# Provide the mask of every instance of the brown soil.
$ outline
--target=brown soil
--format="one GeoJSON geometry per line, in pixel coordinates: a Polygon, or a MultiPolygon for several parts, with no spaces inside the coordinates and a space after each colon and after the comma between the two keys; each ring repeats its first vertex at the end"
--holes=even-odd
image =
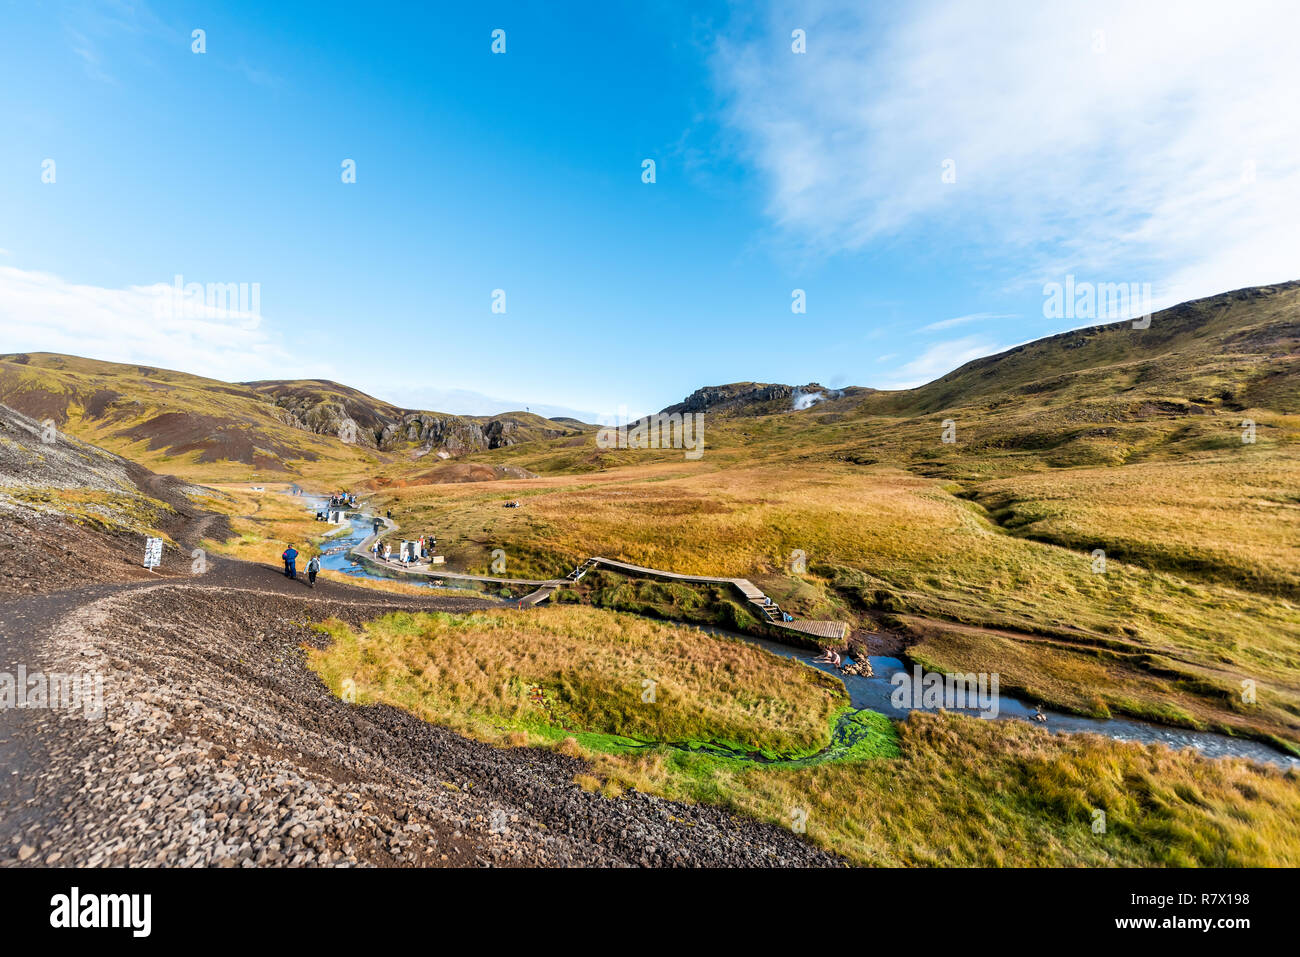
{"type": "Polygon", "coordinates": [[[178,456],[198,451],[197,463],[236,462],[267,470],[281,470],[285,459],[317,460],[318,456],[310,450],[281,443],[254,429],[253,425],[195,413],[165,412],[117,434],[131,440],[146,440],[150,451],[165,449],[168,455],[178,456]]]}

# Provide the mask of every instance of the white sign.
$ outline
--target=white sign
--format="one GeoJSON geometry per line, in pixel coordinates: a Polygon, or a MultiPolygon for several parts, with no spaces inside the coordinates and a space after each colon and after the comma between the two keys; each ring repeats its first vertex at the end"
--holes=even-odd
{"type": "Polygon", "coordinates": [[[163,539],[150,537],[146,542],[144,562],[144,567],[151,569],[155,568],[161,564],[163,545],[163,539]]]}

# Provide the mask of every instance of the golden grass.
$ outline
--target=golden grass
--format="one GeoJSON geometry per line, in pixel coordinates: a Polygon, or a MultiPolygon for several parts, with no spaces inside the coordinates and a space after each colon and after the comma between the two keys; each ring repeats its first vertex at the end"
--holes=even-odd
{"type": "Polygon", "coordinates": [[[392,614],[355,632],[336,622],[327,627],[335,641],[326,651],[309,650],[309,662],[336,694],[355,691],[357,704],[389,703],[429,720],[504,746],[545,744],[590,763],[574,777],[579,786],[615,799],[629,787],[679,800],[710,802],[785,827],[804,822],[808,839],[859,864],[946,866],[1293,866],[1300,861],[1300,838],[1292,823],[1300,813],[1300,776],[1234,759],[1221,760],[1085,735],[1054,735],[1023,722],[988,722],[957,715],[916,713],[901,725],[901,756],[893,759],[833,761],[802,766],[764,765],[671,748],[611,749],[590,741],[592,729],[657,741],[723,734],[754,747],[814,748],[824,743],[827,722],[843,700],[824,675],[749,646],[702,633],[592,609],[564,608],[527,613],[489,612],[465,616],[392,614]],[[654,705],[640,700],[644,675],[660,677],[654,705]],[[1105,813],[1105,832],[1094,832],[1097,810],[1105,813]]]}
{"type": "Polygon", "coordinates": [[[467,615],[395,613],[366,625],[359,636],[337,621],[326,625],[334,640],[327,652],[312,651],[311,664],[337,693],[347,678],[354,682],[358,704],[381,701],[405,708],[422,718],[501,743],[512,732],[556,727],[658,742],[714,741],[747,751],[813,752],[829,744],[830,719],[848,705],[842,684],[819,671],[767,653],[742,641],[717,637],[698,631],[583,607],[555,607],[529,611],[487,610],[467,615]]]}
{"type": "Polygon", "coordinates": [[[23,409],[31,398],[42,408],[66,410],[66,422],[56,413],[62,431],[137,462],[154,471],[201,482],[255,481],[309,473],[318,480],[331,484],[361,470],[373,471],[392,461],[394,457],[286,424],[272,402],[246,387],[179,372],[65,356],[36,354],[22,362],[0,361],[0,392],[8,405],[23,409]],[[235,441],[224,449],[225,455],[241,444],[256,452],[257,465],[225,460],[199,461],[205,456],[212,458],[214,450],[193,449],[194,442],[218,441],[216,455],[223,454],[220,437],[233,440],[248,437],[248,442],[235,441]],[[114,397],[97,417],[88,410],[97,395],[114,397]],[[133,439],[126,434],[141,425],[150,428],[150,437],[133,439]],[[188,417],[188,423],[176,427],[176,416],[188,417]],[[167,447],[193,450],[169,454],[167,447]]]}
{"type": "Polygon", "coordinates": [[[1239,587],[1300,597],[1300,567],[1296,543],[1300,541],[1300,453],[1261,454],[1256,446],[1240,444],[1229,453],[1212,459],[1184,462],[1137,462],[1120,469],[1074,469],[987,483],[979,488],[979,499],[1016,533],[1081,549],[1103,548],[1111,557],[1239,587]]]}
{"type": "Polygon", "coordinates": [[[160,501],[137,494],[85,488],[66,489],[38,487],[0,487],[0,498],[9,498],[36,509],[56,512],[75,524],[112,532],[121,532],[162,537],[170,542],[170,537],[156,528],[164,513],[172,511],[171,507],[160,501]]]}
{"type": "MultiPolygon", "coordinates": [[[[954,497],[951,486],[886,466],[852,467],[833,463],[717,468],[707,463],[656,463],[591,475],[496,483],[489,489],[466,486],[424,486],[393,491],[380,498],[403,526],[436,531],[454,569],[485,570],[491,548],[505,548],[508,575],[542,578],[562,574],[583,558],[594,554],[684,573],[750,577],[804,616],[864,608],[868,625],[901,615],[995,630],[998,641],[983,648],[978,663],[1002,674],[1007,686],[1035,688],[1049,703],[1095,711],[1094,702],[1141,716],[1193,715],[1196,722],[1300,742],[1300,609],[1285,599],[1109,558],[1105,574],[1094,574],[1090,549],[1071,549],[1006,534],[976,504],[954,497]],[[796,548],[806,553],[810,573],[796,576],[785,568],[796,548]],[[1262,690],[1258,706],[1243,707],[1242,682],[1250,679],[1262,690]],[[1110,695],[1095,682],[1102,673],[1123,676],[1110,695]],[[1098,666],[1100,649],[1115,653],[1118,665],[1098,666]],[[1055,643],[1021,653],[1022,643],[1046,638],[1055,643]],[[501,507],[511,497],[524,502],[519,510],[501,507]]],[[[1160,542],[1164,526],[1147,520],[1174,487],[1194,480],[1197,466],[1222,483],[1228,467],[1210,462],[1200,466],[1149,463],[1130,486],[1115,485],[1115,508],[1103,514],[1113,540],[1160,542]],[[1121,500],[1131,504],[1133,517],[1126,520],[1121,500]]],[[[1223,540],[1229,531],[1189,509],[1179,518],[1185,539],[1223,540]]],[[[1262,520],[1239,534],[1247,544],[1268,540],[1283,550],[1282,535],[1262,520]]],[[[958,671],[980,670],[962,655],[974,645],[930,652],[958,671]]],[[[1284,465],[1266,469],[1274,496],[1283,496],[1284,465]]],[[[1026,483],[1055,481],[1073,472],[1025,476],[1026,483]]],[[[1249,544],[1231,546],[1243,556],[1249,544]]]]}
{"type": "Polygon", "coordinates": [[[207,545],[214,552],[242,560],[279,565],[281,554],[291,542],[300,553],[299,567],[304,567],[308,559],[318,553],[320,544],[327,543],[322,534],[337,527],[316,521],[303,498],[284,494],[285,485],[266,485],[264,492],[253,492],[246,483],[209,486],[220,494],[203,500],[205,506],[228,516],[234,536],[225,542],[212,542],[207,545]]]}
{"type": "MultiPolygon", "coordinates": [[[[1300,862],[1300,837],[1292,824],[1300,813],[1300,777],[1237,759],[1209,760],[1189,751],[1176,752],[1088,735],[1052,735],[1023,722],[990,722],[959,715],[915,713],[901,725],[903,758],[887,762],[829,763],[792,771],[746,772],[734,790],[724,785],[733,808],[789,827],[794,809],[805,811],[809,838],[860,863],[880,865],[971,866],[1293,866],[1300,862]],[[1106,833],[1095,834],[1092,828],[1095,810],[1105,812],[1106,833]]],[[[657,775],[628,775],[628,783],[648,785],[657,775]]]]}
{"type": "Polygon", "coordinates": [[[385,593],[408,595],[420,597],[439,596],[456,597],[481,600],[487,603],[496,603],[491,596],[466,588],[444,587],[432,586],[403,581],[385,579],[381,580],[356,576],[328,569],[322,569],[318,577],[322,580],[333,581],[385,593]]]}

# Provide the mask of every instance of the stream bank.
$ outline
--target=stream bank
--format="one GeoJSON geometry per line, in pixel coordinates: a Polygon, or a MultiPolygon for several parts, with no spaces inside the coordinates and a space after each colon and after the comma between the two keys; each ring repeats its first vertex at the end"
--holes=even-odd
{"type": "MultiPolygon", "coordinates": [[[[1176,728],[1130,718],[1092,718],[1044,709],[1045,722],[1036,721],[1037,709],[1018,699],[998,693],[988,716],[972,709],[949,708],[989,720],[1023,720],[1042,724],[1047,731],[1069,733],[1094,733],[1117,740],[1164,745],[1173,749],[1192,748],[1210,758],[1239,757],[1287,768],[1300,768],[1300,760],[1263,742],[1212,732],[1176,728]]],[[[798,659],[808,665],[833,674],[844,682],[854,710],[873,710],[896,720],[904,720],[914,708],[900,702],[903,677],[925,677],[917,665],[897,656],[867,656],[873,673],[870,677],[844,674],[826,663],[814,661],[815,651],[759,637],[683,622],[683,627],[692,627],[755,644],[777,655],[798,659]]],[[[394,580],[398,577],[373,574],[351,558],[349,552],[372,533],[371,518],[364,516],[351,518],[351,531],[334,538],[322,551],[322,567],[353,576],[375,580],[394,580]]],[[[438,587],[457,587],[450,578],[438,587]]],[[[311,499],[308,508],[316,509],[318,500],[311,499]]]]}

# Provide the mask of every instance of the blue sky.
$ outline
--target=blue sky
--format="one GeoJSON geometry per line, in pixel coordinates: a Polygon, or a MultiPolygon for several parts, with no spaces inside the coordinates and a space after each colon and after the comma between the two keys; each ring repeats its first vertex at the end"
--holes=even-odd
{"type": "Polygon", "coordinates": [[[1295,5],[1101,3],[742,4],[676,3],[393,5],[376,4],[12,3],[0,6],[0,351],[50,350],[166,366],[227,379],[332,377],[402,405],[474,413],[518,407],[605,415],[659,409],[703,385],[742,380],[903,387],[929,380],[973,357],[1089,322],[1044,315],[1045,282],[1148,283],[1155,306],[1256,283],[1300,278],[1300,147],[1295,5]],[[178,318],[158,317],[159,290],[180,274],[186,282],[258,284],[258,316],[220,308],[178,318]],[[807,313],[791,312],[792,290],[806,290],[807,313]],[[642,160],[656,161],[656,183],[642,183],[642,160]],[[492,53],[492,30],[505,30],[506,53],[492,53]],[[356,161],[356,183],[341,182],[345,159],[356,161]],[[205,30],[206,53],[193,53],[193,29],[205,30]],[[495,289],[505,290],[505,314],[490,311],[495,289]]]}

